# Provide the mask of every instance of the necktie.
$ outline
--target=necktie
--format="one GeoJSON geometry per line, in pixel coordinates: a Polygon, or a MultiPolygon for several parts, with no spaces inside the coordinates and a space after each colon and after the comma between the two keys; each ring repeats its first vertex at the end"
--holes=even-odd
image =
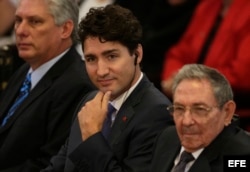
{"type": "Polygon", "coordinates": [[[31,84],[31,73],[28,73],[26,76],[26,77],[23,83],[21,88],[20,89],[19,94],[14,103],[9,110],[7,114],[3,120],[1,125],[4,126],[7,122],[9,118],[13,115],[15,111],[23,101],[28,95],[30,90],[31,84]]]}
{"type": "Polygon", "coordinates": [[[184,172],[185,170],[186,164],[191,161],[195,159],[194,158],[192,154],[185,151],[183,151],[181,155],[179,163],[176,165],[173,171],[174,172],[184,172]]]}
{"type": "Polygon", "coordinates": [[[109,102],[108,107],[108,112],[105,120],[103,125],[102,132],[105,138],[107,139],[110,133],[111,129],[112,119],[112,115],[116,110],[109,102]]]}

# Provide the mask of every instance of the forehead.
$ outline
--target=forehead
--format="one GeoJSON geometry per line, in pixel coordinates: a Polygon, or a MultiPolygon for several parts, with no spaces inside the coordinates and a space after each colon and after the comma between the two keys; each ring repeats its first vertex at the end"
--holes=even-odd
{"type": "Polygon", "coordinates": [[[113,41],[101,42],[98,37],[88,37],[84,42],[83,47],[84,53],[85,55],[92,54],[104,54],[102,53],[109,51],[116,52],[120,52],[127,51],[128,53],[128,49],[125,46],[120,43],[116,41],[113,41]]]}
{"type": "Polygon", "coordinates": [[[196,79],[184,79],[184,80],[180,82],[176,88],[174,95],[174,102],[177,102],[191,104],[199,102],[204,103],[216,103],[216,101],[212,87],[209,81],[205,79],[200,80],[196,79]]]}
{"type": "Polygon", "coordinates": [[[47,5],[45,0],[20,0],[17,7],[16,14],[16,15],[21,16],[46,16],[50,15],[49,12],[48,5],[47,5]]]}

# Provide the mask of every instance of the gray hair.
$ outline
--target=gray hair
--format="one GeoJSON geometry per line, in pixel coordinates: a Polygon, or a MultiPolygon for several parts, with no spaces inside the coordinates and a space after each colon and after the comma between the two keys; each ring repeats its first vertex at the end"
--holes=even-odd
{"type": "Polygon", "coordinates": [[[172,92],[174,93],[178,85],[182,80],[189,79],[196,79],[200,80],[205,79],[210,82],[214,93],[214,95],[220,107],[221,107],[227,102],[230,100],[233,100],[233,92],[230,84],[223,74],[222,74],[217,70],[213,68],[200,64],[187,64],[182,67],[178,72],[174,79],[172,88],[172,92]]]}
{"type": "Polygon", "coordinates": [[[77,0],[45,0],[47,3],[49,7],[50,12],[54,18],[55,24],[59,26],[63,24],[68,20],[72,20],[74,24],[74,28],[72,33],[71,36],[73,43],[77,43],[78,39],[77,28],[78,30],[78,26],[79,8],[77,2],[77,0]]]}

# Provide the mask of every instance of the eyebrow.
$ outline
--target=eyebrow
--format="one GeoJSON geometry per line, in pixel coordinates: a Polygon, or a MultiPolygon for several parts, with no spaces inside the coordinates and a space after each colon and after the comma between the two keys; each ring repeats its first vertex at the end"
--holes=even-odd
{"type": "MultiPolygon", "coordinates": [[[[111,53],[115,52],[119,52],[119,50],[117,49],[110,49],[112,50],[107,50],[101,53],[101,55],[105,56],[111,53]]],[[[85,57],[88,57],[86,56],[90,57],[94,57],[95,55],[91,53],[89,54],[85,54],[85,57]]]]}
{"type": "MultiPolygon", "coordinates": [[[[208,105],[204,102],[195,102],[190,105],[192,106],[200,106],[201,105],[206,106],[208,105]]],[[[179,102],[175,102],[172,104],[176,105],[180,105],[183,106],[183,104],[179,102]]]]}
{"type": "Polygon", "coordinates": [[[23,17],[22,15],[16,14],[15,17],[17,19],[21,19],[25,18],[30,19],[37,19],[44,20],[44,17],[37,15],[30,15],[23,17]]]}
{"type": "Polygon", "coordinates": [[[114,49],[110,49],[112,50],[107,50],[101,53],[103,56],[104,54],[104,56],[114,52],[118,52],[120,50],[114,49]]]}

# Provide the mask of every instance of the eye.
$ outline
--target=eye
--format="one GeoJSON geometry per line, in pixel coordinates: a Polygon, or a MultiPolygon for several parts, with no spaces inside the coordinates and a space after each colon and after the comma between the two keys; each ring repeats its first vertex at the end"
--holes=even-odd
{"type": "Polygon", "coordinates": [[[33,25],[35,25],[39,23],[40,23],[40,21],[35,19],[32,19],[28,22],[31,23],[33,25]]]}
{"type": "Polygon", "coordinates": [[[86,56],[85,58],[85,62],[86,62],[90,63],[95,61],[96,58],[95,58],[91,56],[86,56]]]}
{"type": "Polygon", "coordinates": [[[19,24],[22,20],[20,17],[16,17],[15,20],[15,24],[19,24]]]}
{"type": "Polygon", "coordinates": [[[209,110],[208,109],[208,108],[201,106],[194,106],[192,109],[194,113],[202,116],[205,116],[209,110]]]}
{"type": "Polygon", "coordinates": [[[176,113],[181,113],[185,112],[185,108],[182,106],[173,106],[173,111],[176,113]]]}
{"type": "Polygon", "coordinates": [[[28,18],[28,21],[30,25],[37,25],[43,23],[44,20],[42,18],[38,17],[34,16],[36,17],[32,17],[28,18]]]}
{"type": "Polygon", "coordinates": [[[116,58],[117,56],[114,54],[110,54],[106,57],[110,60],[112,60],[116,58]]]}

